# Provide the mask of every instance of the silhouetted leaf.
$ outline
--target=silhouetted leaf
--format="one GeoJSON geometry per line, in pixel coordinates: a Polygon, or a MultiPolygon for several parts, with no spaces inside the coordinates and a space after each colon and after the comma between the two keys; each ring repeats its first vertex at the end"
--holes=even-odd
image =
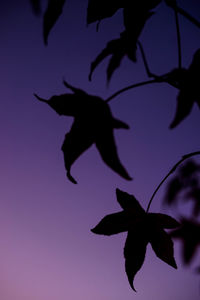
{"type": "Polygon", "coordinates": [[[39,15],[41,12],[41,5],[40,0],[30,0],[32,6],[33,12],[37,15],[39,15]]]}
{"type": "Polygon", "coordinates": [[[133,38],[137,40],[147,20],[155,13],[151,11],[151,10],[157,6],[161,1],[162,0],[152,1],[144,1],[139,0],[141,1],[129,1],[124,7],[123,13],[125,29],[130,32],[132,32],[133,38]]]}
{"type": "Polygon", "coordinates": [[[90,0],[88,1],[87,16],[87,24],[102,20],[102,19],[110,17],[115,14],[116,11],[124,5],[124,0],[108,0],[110,1],[104,0],[90,0]]]}
{"type": "Polygon", "coordinates": [[[129,129],[128,125],[121,121],[114,118],[107,103],[99,97],[87,94],[85,91],[74,87],[65,82],[64,83],[68,89],[72,90],[74,94],[64,94],[52,97],[47,101],[36,95],[37,99],[46,103],[60,115],[73,116],[75,119],[72,125],[70,132],[66,134],[64,142],[62,146],[62,150],[64,154],[65,167],[67,171],[67,177],[74,183],[76,183],[75,179],[72,177],[70,172],[72,164],[76,161],[79,156],[93,144],[95,144],[104,162],[114,171],[127,180],[131,180],[131,178],[121,163],[118,156],[113,133],[113,128],[122,128],[129,129]]]}
{"type": "MultiPolygon", "coordinates": [[[[166,263],[175,268],[177,268],[177,266],[175,260],[173,256],[173,243],[170,237],[163,229],[156,226],[154,226],[150,237],[150,241],[152,248],[157,256],[159,258],[162,260],[166,263]]],[[[174,226],[177,227],[177,226],[178,225],[174,226]]]]}
{"type": "Polygon", "coordinates": [[[111,41],[107,43],[107,45],[96,58],[91,64],[89,79],[90,80],[92,79],[92,75],[97,66],[104,60],[107,56],[112,55],[112,56],[109,62],[107,70],[107,82],[109,82],[111,78],[114,71],[120,66],[121,61],[125,55],[126,56],[131,60],[131,61],[136,62],[136,47],[137,49],[136,41],[125,31],[120,34],[120,38],[118,39],[111,40],[111,41]]]}
{"type": "Polygon", "coordinates": [[[116,191],[117,200],[121,207],[126,211],[131,211],[131,214],[133,214],[137,216],[141,216],[144,215],[145,211],[144,210],[141,206],[137,199],[133,196],[135,195],[131,195],[126,192],[122,191],[121,190],[117,188],[116,191]]]}
{"type": "Polygon", "coordinates": [[[183,242],[183,249],[182,254],[183,260],[185,264],[189,264],[193,258],[196,253],[198,248],[200,245],[200,223],[194,222],[194,220],[184,219],[182,219],[181,224],[182,222],[182,226],[171,233],[171,237],[179,239],[183,242]]]}
{"type": "Polygon", "coordinates": [[[124,248],[125,266],[126,273],[131,287],[135,291],[133,281],[135,276],[142,266],[145,258],[146,248],[147,244],[150,243],[156,255],[163,261],[173,267],[177,268],[173,253],[173,243],[169,235],[164,230],[164,228],[175,228],[179,226],[179,223],[173,218],[164,214],[150,213],[146,213],[134,196],[117,189],[116,192],[117,200],[123,209],[123,211],[105,216],[91,231],[94,233],[104,235],[111,235],[126,231],[128,231],[128,233],[124,248]]]}
{"type": "Polygon", "coordinates": [[[44,42],[47,46],[48,40],[48,36],[51,30],[61,14],[62,14],[62,10],[65,3],[65,0],[56,0],[58,1],[52,0],[48,0],[48,5],[44,15],[43,24],[43,32],[44,42]]]}
{"type": "Polygon", "coordinates": [[[134,278],[135,276],[142,266],[144,262],[148,241],[145,230],[143,224],[138,223],[136,228],[134,229],[129,230],[128,233],[125,244],[124,251],[125,265],[125,269],[128,279],[130,285],[133,290],[136,291],[134,286],[133,284],[134,278]]]}
{"type": "Polygon", "coordinates": [[[200,109],[200,90],[199,86],[200,66],[200,49],[198,49],[194,54],[192,62],[187,71],[185,75],[185,77],[181,85],[179,95],[178,93],[177,100],[177,106],[175,116],[170,126],[171,129],[174,128],[189,115],[195,102],[198,104],[198,105],[200,109]]]}

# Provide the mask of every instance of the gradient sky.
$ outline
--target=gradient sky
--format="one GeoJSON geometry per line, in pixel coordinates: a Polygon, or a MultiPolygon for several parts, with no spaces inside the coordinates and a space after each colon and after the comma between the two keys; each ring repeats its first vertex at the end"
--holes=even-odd
{"type": "MultiPolygon", "coordinates": [[[[7,0],[0,2],[0,81],[1,99],[0,122],[1,143],[0,167],[1,184],[0,193],[0,300],[7,300],[95,300],[156,300],[199,299],[199,279],[191,269],[185,268],[181,263],[179,242],[175,244],[175,255],[178,266],[178,271],[172,268],[157,258],[149,245],[144,265],[135,277],[136,294],[130,289],[124,269],[123,249],[126,233],[110,237],[98,236],[90,232],[103,216],[120,210],[114,193],[117,187],[135,195],[145,209],[156,186],[183,154],[199,150],[199,129],[200,124],[199,111],[196,104],[189,117],[174,130],[169,130],[169,125],[174,117],[177,91],[166,84],[158,84],[135,89],[127,92],[114,99],[110,104],[114,116],[127,122],[132,128],[128,131],[122,130],[114,131],[121,161],[135,180],[129,182],[118,176],[104,164],[94,146],[83,154],[72,167],[72,173],[78,181],[78,185],[74,185],[66,179],[61,147],[65,134],[70,128],[73,119],[59,116],[45,104],[36,101],[32,93],[38,93],[41,97],[48,98],[53,95],[68,92],[62,83],[63,75],[68,82],[89,92],[106,98],[117,90],[132,83],[148,79],[138,52],[138,63],[134,64],[124,59],[120,68],[114,74],[109,87],[106,87],[106,75],[107,59],[94,72],[92,83],[88,81],[90,63],[110,39],[117,38],[122,29],[122,11],[117,12],[113,18],[107,19],[100,24],[100,30],[96,34],[95,25],[86,26],[86,16],[87,0],[67,0],[62,15],[50,34],[48,47],[44,46],[42,38],[42,18],[34,17],[28,0],[7,0]]],[[[143,32],[141,37],[153,72],[162,74],[177,66],[177,48],[174,13],[161,4],[143,32]]],[[[183,63],[186,68],[190,63],[194,52],[200,45],[200,30],[182,17],[180,19],[183,50],[183,63]]],[[[200,21],[200,0],[181,0],[177,2],[200,21]]],[[[151,207],[152,212],[166,212],[173,216],[178,214],[162,208],[163,187],[157,195],[151,207]]]]}

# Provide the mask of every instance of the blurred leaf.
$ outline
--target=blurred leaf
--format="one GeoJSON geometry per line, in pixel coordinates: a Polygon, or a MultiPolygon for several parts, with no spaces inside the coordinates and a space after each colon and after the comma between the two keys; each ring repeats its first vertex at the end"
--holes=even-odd
{"type": "Polygon", "coordinates": [[[197,103],[200,108],[200,90],[199,85],[200,79],[199,81],[200,71],[200,49],[198,49],[195,53],[191,64],[188,69],[186,73],[183,81],[180,87],[180,91],[177,97],[177,106],[175,116],[170,126],[171,129],[174,128],[184,120],[190,113],[195,102],[197,103]]]}
{"type": "Polygon", "coordinates": [[[192,260],[196,253],[200,244],[200,223],[194,222],[194,220],[184,219],[183,218],[181,222],[182,226],[181,227],[175,230],[171,233],[171,237],[179,239],[182,241],[183,245],[182,257],[185,264],[189,264],[192,260]]]}
{"type": "Polygon", "coordinates": [[[164,198],[164,203],[168,205],[175,205],[182,200],[186,201],[190,201],[192,200],[194,204],[193,211],[193,216],[196,217],[200,214],[200,165],[196,163],[196,162],[192,160],[188,160],[179,170],[176,174],[169,182],[167,186],[164,198]]]}
{"type": "Polygon", "coordinates": [[[30,0],[32,6],[33,12],[37,15],[39,15],[41,12],[41,5],[40,0],[30,0]]]}
{"type": "Polygon", "coordinates": [[[156,255],[163,261],[173,267],[177,268],[173,253],[173,243],[169,235],[164,230],[164,228],[176,228],[180,224],[173,218],[164,214],[150,213],[146,213],[134,196],[117,189],[116,192],[118,202],[123,209],[123,211],[105,216],[91,231],[97,234],[110,236],[121,232],[128,231],[128,233],[124,248],[125,266],[125,270],[131,287],[135,291],[133,281],[135,276],[142,266],[145,258],[146,248],[147,244],[150,243],[156,255]]]}
{"type": "Polygon", "coordinates": [[[52,0],[48,0],[48,5],[44,15],[43,22],[43,36],[45,45],[47,45],[48,41],[48,37],[51,30],[62,13],[62,10],[65,3],[65,0],[56,0],[58,1],[52,0]]]}
{"type": "Polygon", "coordinates": [[[67,171],[68,178],[74,183],[76,183],[70,172],[72,165],[82,153],[88,149],[93,144],[95,144],[100,154],[103,161],[114,171],[127,180],[131,180],[131,178],[121,163],[118,156],[113,133],[113,128],[124,128],[129,129],[128,125],[121,121],[113,118],[112,114],[108,105],[104,100],[99,97],[87,94],[85,91],[74,87],[65,82],[64,83],[68,89],[72,90],[74,94],[65,94],[51,97],[48,101],[45,100],[36,95],[37,99],[46,103],[60,115],[73,116],[75,119],[72,125],[70,132],[66,134],[64,142],[62,146],[62,150],[64,154],[65,167],[67,171]]]}
{"type": "Polygon", "coordinates": [[[179,193],[181,192],[183,187],[181,182],[179,178],[175,177],[176,178],[171,179],[168,184],[165,194],[164,201],[164,203],[168,205],[175,204],[177,203],[179,193]]]}
{"type": "Polygon", "coordinates": [[[186,194],[186,198],[192,200],[194,204],[193,211],[193,215],[194,217],[198,217],[200,214],[200,185],[197,187],[192,188],[194,189],[190,189],[190,191],[186,194]]]}

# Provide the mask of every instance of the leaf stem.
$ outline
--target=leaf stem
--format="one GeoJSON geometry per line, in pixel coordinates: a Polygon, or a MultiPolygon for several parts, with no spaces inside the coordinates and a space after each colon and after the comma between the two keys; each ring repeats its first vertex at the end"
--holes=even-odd
{"type": "MultiPolygon", "coordinates": [[[[177,35],[178,52],[178,68],[182,68],[182,62],[181,47],[181,41],[180,28],[179,23],[178,12],[175,8],[174,10],[175,16],[176,25],[177,35]]],[[[177,5],[176,6],[177,8],[177,5]]]]}
{"type": "Polygon", "coordinates": [[[186,11],[180,7],[176,5],[175,5],[172,3],[170,4],[171,1],[166,1],[167,5],[175,10],[180,14],[190,21],[191,22],[196,26],[199,28],[200,28],[200,22],[197,20],[186,11]]]}
{"type": "Polygon", "coordinates": [[[140,49],[141,55],[143,60],[144,66],[146,70],[148,77],[152,77],[156,78],[157,76],[151,73],[150,70],[147,60],[143,47],[140,41],[137,42],[140,49]]]}
{"type": "Polygon", "coordinates": [[[193,152],[182,156],[182,157],[171,169],[168,173],[162,180],[157,187],[153,193],[148,204],[146,211],[146,213],[148,213],[152,202],[156,194],[162,185],[166,180],[177,168],[182,162],[191,157],[198,155],[200,155],[200,151],[195,151],[197,152],[193,152]]]}
{"type": "Polygon", "coordinates": [[[110,101],[117,96],[122,93],[126,91],[137,87],[142,86],[149,84],[161,82],[157,79],[151,79],[153,80],[144,81],[128,86],[121,89],[113,94],[105,100],[105,102],[109,102],[110,101]]]}

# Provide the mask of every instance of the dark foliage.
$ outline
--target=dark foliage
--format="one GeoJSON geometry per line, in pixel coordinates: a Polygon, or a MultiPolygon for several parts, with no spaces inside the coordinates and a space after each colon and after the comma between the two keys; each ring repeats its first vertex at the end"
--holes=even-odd
{"type": "Polygon", "coordinates": [[[105,216],[91,231],[97,234],[108,235],[108,236],[122,232],[128,231],[128,233],[124,248],[125,268],[129,283],[133,290],[135,290],[133,282],[135,276],[142,266],[145,258],[147,244],[150,243],[157,257],[174,268],[177,268],[173,253],[173,243],[169,235],[164,230],[164,228],[168,229],[171,228],[175,228],[180,225],[176,220],[169,216],[164,214],[154,213],[146,213],[134,196],[117,189],[116,192],[118,202],[123,209],[123,211],[105,216]]]}
{"type": "Polygon", "coordinates": [[[173,231],[171,234],[172,237],[181,240],[183,244],[182,253],[182,257],[185,264],[189,264],[190,263],[197,252],[198,248],[200,245],[200,223],[196,222],[192,219],[182,219],[181,223],[182,225],[181,227],[173,231]]]}
{"type": "MultiPolygon", "coordinates": [[[[107,72],[107,82],[109,82],[114,72],[120,65],[122,59],[126,56],[133,62],[136,62],[136,52],[138,39],[146,22],[153,14],[151,10],[161,2],[159,1],[134,1],[136,2],[128,1],[124,1],[123,11],[125,31],[120,34],[120,38],[110,41],[91,64],[90,72],[89,76],[89,80],[91,80],[92,74],[95,69],[107,56],[112,55],[108,65],[107,72]]],[[[95,7],[94,9],[96,13],[99,12],[95,7]]],[[[96,21],[98,19],[92,18],[96,21]]],[[[90,1],[93,3],[96,1],[90,1]]]]}
{"type": "Polygon", "coordinates": [[[166,190],[164,198],[164,203],[168,205],[175,205],[179,203],[181,201],[193,201],[193,216],[195,217],[199,215],[200,215],[200,165],[195,162],[196,161],[190,160],[180,168],[178,172],[169,182],[167,187],[166,190]]]}
{"type": "MultiPolygon", "coordinates": [[[[154,13],[154,9],[160,4],[162,0],[89,0],[87,11],[87,25],[113,16],[119,9],[123,10],[124,29],[119,38],[111,40],[91,64],[89,79],[91,81],[94,70],[107,56],[111,56],[107,69],[107,83],[111,80],[112,75],[120,65],[124,57],[128,57],[132,62],[136,63],[136,51],[139,44],[147,74],[155,79],[134,84],[118,91],[105,101],[97,96],[88,94],[82,90],[72,86],[65,82],[63,83],[74,93],[54,96],[47,101],[35,95],[37,99],[46,103],[60,115],[73,116],[74,121],[70,130],[66,135],[62,147],[67,175],[71,182],[77,183],[71,174],[71,166],[88,148],[95,144],[104,162],[114,171],[127,180],[131,179],[128,173],[119,160],[115,143],[113,129],[118,128],[129,129],[128,125],[113,117],[107,102],[123,92],[132,88],[146,84],[165,82],[178,89],[176,114],[169,128],[174,128],[182,122],[190,113],[195,103],[200,107],[199,77],[200,71],[200,48],[195,52],[191,65],[187,69],[182,67],[182,60],[178,14],[181,14],[194,24],[200,28],[200,23],[178,6],[176,0],[165,0],[166,5],[174,10],[176,19],[179,67],[163,75],[158,76],[150,72],[142,47],[138,39],[141,35],[147,21],[154,13]]],[[[124,248],[125,269],[131,288],[135,290],[133,283],[135,276],[142,266],[145,259],[147,245],[150,244],[158,258],[173,267],[177,268],[173,252],[173,243],[171,237],[179,239],[183,242],[183,260],[187,265],[191,262],[200,244],[200,223],[194,220],[200,215],[200,166],[193,161],[189,161],[181,168],[176,176],[169,182],[164,202],[169,205],[174,205],[180,201],[193,201],[193,211],[191,219],[182,219],[182,226],[174,219],[168,215],[157,213],[149,213],[149,208],[156,193],[163,183],[168,177],[186,157],[182,158],[168,174],[158,186],[149,202],[146,213],[133,195],[123,192],[118,189],[116,190],[117,200],[123,209],[122,211],[105,216],[91,232],[110,236],[122,232],[128,232],[124,248]],[[164,229],[172,229],[179,227],[169,235],[164,229]]],[[[43,34],[44,42],[47,46],[49,34],[62,13],[65,0],[48,0],[47,8],[44,14],[43,23],[43,34]]],[[[41,9],[39,0],[30,0],[34,13],[39,14],[41,9]]]]}
{"type": "Polygon", "coordinates": [[[100,21],[105,18],[107,18],[113,16],[118,9],[123,7],[125,1],[123,0],[108,0],[110,1],[104,0],[90,0],[88,1],[87,16],[87,24],[94,23],[92,22],[100,21]]]}
{"type": "Polygon", "coordinates": [[[175,127],[188,116],[191,111],[194,104],[196,102],[200,109],[200,91],[199,87],[200,79],[199,81],[200,67],[200,49],[198,49],[195,53],[191,64],[187,70],[187,72],[184,72],[184,78],[181,79],[180,86],[180,91],[177,97],[177,107],[175,116],[170,126],[170,128],[174,128],[175,127]]]}
{"type": "Polygon", "coordinates": [[[133,1],[131,0],[108,0],[110,1],[102,0],[89,0],[88,2],[87,17],[87,24],[100,21],[103,19],[110,17],[114,15],[118,9],[123,8],[123,9],[133,13],[135,17],[139,13],[141,8],[142,8],[143,11],[148,11],[156,7],[161,1],[162,0],[153,0],[149,1],[143,0],[138,1],[138,0],[133,1]]]}
{"type": "Polygon", "coordinates": [[[113,128],[119,128],[128,129],[130,126],[119,120],[114,118],[107,103],[99,97],[87,94],[85,91],[74,87],[65,82],[64,83],[68,89],[72,90],[74,94],[65,94],[51,97],[49,101],[44,100],[36,95],[37,99],[45,102],[60,115],[71,116],[75,118],[74,122],[69,133],[66,134],[64,142],[62,146],[62,150],[64,154],[65,166],[67,172],[67,176],[73,183],[77,183],[70,173],[71,167],[78,157],[93,144],[95,144],[104,162],[114,171],[127,180],[131,180],[131,178],[119,160],[115,143],[113,132],[113,128]]]}
{"type": "Polygon", "coordinates": [[[62,14],[62,10],[65,3],[65,0],[56,0],[58,1],[53,0],[49,0],[48,3],[48,5],[44,15],[43,22],[43,34],[44,42],[47,46],[48,40],[48,36],[51,30],[61,14],[62,14]]]}
{"type": "Polygon", "coordinates": [[[32,6],[33,12],[37,15],[39,15],[41,13],[41,9],[40,0],[30,0],[32,6]]]}

